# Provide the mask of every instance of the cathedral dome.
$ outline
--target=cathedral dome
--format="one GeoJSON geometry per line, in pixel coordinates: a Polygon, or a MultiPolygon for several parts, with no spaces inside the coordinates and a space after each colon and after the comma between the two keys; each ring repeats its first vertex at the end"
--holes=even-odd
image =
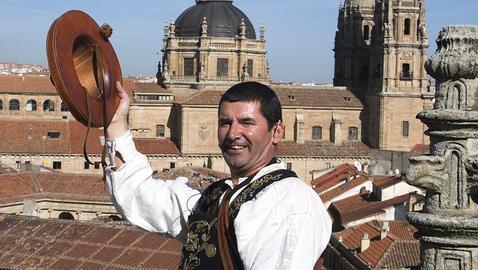
{"type": "Polygon", "coordinates": [[[239,28],[242,20],[244,20],[246,31],[246,37],[249,39],[256,39],[256,36],[254,28],[247,16],[239,9],[232,4],[233,0],[197,0],[195,5],[185,10],[175,21],[175,32],[177,37],[199,37],[201,34],[201,25],[205,16],[207,23],[207,34],[211,37],[234,37],[239,35],[239,28]]]}

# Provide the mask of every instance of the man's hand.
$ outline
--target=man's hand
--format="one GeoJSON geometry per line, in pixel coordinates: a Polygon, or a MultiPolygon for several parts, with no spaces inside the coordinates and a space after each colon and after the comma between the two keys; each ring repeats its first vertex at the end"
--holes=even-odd
{"type": "Polygon", "coordinates": [[[116,82],[117,92],[120,98],[120,102],[115,114],[113,117],[111,122],[107,129],[107,134],[108,138],[115,138],[123,134],[128,131],[129,127],[128,122],[128,117],[130,101],[129,97],[126,91],[122,86],[120,82],[116,82]]]}

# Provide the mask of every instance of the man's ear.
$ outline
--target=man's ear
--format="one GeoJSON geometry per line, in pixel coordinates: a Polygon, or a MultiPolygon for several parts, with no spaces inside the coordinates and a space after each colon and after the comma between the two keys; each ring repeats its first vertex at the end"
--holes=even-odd
{"type": "Polygon", "coordinates": [[[273,143],[274,145],[278,144],[283,137],[285,131],[285,127],[282,122],[282,121],[279,120],[275,125],[275,126],[273,129],[273,143]]]}

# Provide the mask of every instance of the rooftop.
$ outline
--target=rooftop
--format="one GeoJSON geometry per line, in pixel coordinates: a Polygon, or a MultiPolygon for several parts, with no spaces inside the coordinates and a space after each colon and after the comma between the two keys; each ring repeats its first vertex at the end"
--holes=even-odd
{"type": "MultiPolygon", "coordinates": [[[[0,122],[0,126],[9,132],[0,133],[0,148],[2,153],[24,153],[67,154],[83,154],[83,146],[87,130],[88,129],[76,121],[54,120],[2,120],[0,122]],[[10,134],[16,134],[12,137],[10,134]]],[[[171,140],[162,138],[161,139],[151,138],[134,138],[138,150],[145,154],[179,155],[179,150],[171,140]]],[[[104,135],[102,130],[93,128],[90,131],[88,139],[87,153],[92,154],[101,154],[103,149],[99,138],[104,135]]]]}
{"type": "Polygon", "coordinates": [[[358,141],[345,143],[341,145],[335,145],[329,142],[310,141],[306,141],[304,144],[300,144],[293,141],[283,141],[278,144],[278,156],[287,157],[355,157],[359,157],[361,158],[370,156],[370,148],[363,143],[358,141]]]}
{"type": "Polygon", "coordinates": [[[181,245],[178,241],[125,224],[71,221],[67,220],[43,219],[21,216],[10,216],[0,215],[0,269],[139,269],[178,269],[181,245]]]}
{"type": "MultiPolygon", "coordinates": [[[[342,88],[328,87],[308,87],[286,86],[281,85],[277,86],[271,85],[272,89],[275,91],[279,98],[283,107],[321,107],[337,107],[350,109],[362,109],[363,106],[358,98],[351,92],[342,88]]],[[[184,100],[181,104],[188,105],[218,105],[223,92],[218,90],[205,90],[197,93],[184,100]]]]}
{"type": "Polygon", "coordinates": [[[397,269],[416,266],[420,266],[420,242],[413,236],[418,230],[406,221],[388,221],[389,229],[385,238],[380,239],[380,232],[384,222],[375,220],[364,224],[349,228],[343,231],[339,232],[333,234],[333,238],[346,248],[346,252],[350,254],[357,252],[357,256],[372,269],[397,269]],[[361,252],[360,251],[361,240],[366,232],[369,236],[370,242],[370,247],[361,252]]]}

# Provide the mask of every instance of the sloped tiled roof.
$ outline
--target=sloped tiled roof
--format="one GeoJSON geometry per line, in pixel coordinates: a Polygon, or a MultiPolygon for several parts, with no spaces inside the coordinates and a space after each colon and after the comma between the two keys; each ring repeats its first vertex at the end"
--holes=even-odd
{"type": "MultiPolygon", "coordinates": [[[[334,107],[361,109],[364,107],[363,106],[358,98],[351,92],[341,88],[319,87],[305,87],[283,86],[274,86],[273,84],[272,88],[276,93],[283,107],[325,107],[329,108],[334,107]]],[[[205,90],[197,93],[184,100],[181,104],[190,105],[218,105],[223,92],[224,91],[212,90],[205,90]]]]}
{"type": "Polygon", "coordinates": [[[401,177],[391,176],[374,176],[374,181],[373,183],[374,187],[380,188],[381,189],[389,187],[401,182],[402,181],[406,180],[401,177]]]}
{"type": "Polygon", "coordinates": [[[293,141],[283,141],[278,144],[278,156],[287,157],[356,157],[365,158],[370,157],[370,148],[362,142],[352,142],[344,143],[341,145],[335,145],[331,143],[327,142],[306,141],[304,144],[299,144],[293,141]]]}
{"type": "Polygon", "coordinates": [[[18,173],[0,174],[0,203],[7,203],[21,200],[24,198],[55,198],[76,199],[100,201],[111,201],[106,189],[106,187],[100,175],[79,174],[67,173],[36,173],[28,172],[26,173],[18,173]]]}
{"type": "Polygon", "coordinates": [[[333,202],[330,207],[332,210],[332,212],[336,212],[338,216],[334,216],[334,220],[342,225],[350,222],[365,218],[370,216],[381,212],[385,209],[389,207],[409,201],[411,195],[407,193],[407,194],[383,201],[377,199],[369,192],[363,192],[363,193],[356,195],[337,201],[333,202]]]}
{"type": "Polygon", "coordinates": [[[351,177],[357,175],[358,171],[356,167],[350,164],[344,163],[334,168],[328,172],[316,178],[311,181],[311,185],[316,187],[316,190],[319,189],[325,190],[328,185],[329,189],[332,186],[347,178],[347,177],[351,177]]]}
{"type": "Polygon", "coordinates": [[[21,216],[0,216],[0,269],[109,269],[178,269],[181,245],[178,241],[125,224],[90,222],[82,222],[66,220],[43,219],[21,216]]]}
{"type": "Polygon", "coordinates": [[[228,178],[229,174],[202,167],[192,166],[183,167],[172,169],[163,172],[159,172],[153,176],[156,179],[165,179],[163,180],[171,179],[175,179],[179,177],[187,177],[189,181],[189,185],[193,188],[200,189],[204,189],[212,183],[218,180],[228,178]]]}
{"type": "MultiPolygon", "coordinates": [[[[67,154],[83,154],[83,147],[87,129],[77,121],[53,120],[0,120],[0,126],[9,132],[0,132],[0,153],[24,153],[67,154]],[[60,138],[50,138],[47,136],[48,132],[60,132],[60,138]]],[[[145,154],[154,154],[179,155],[179,151],[173,142],[168,139],[135,139],[138,149],[145,154]]],[[[99,138],[103,135],[103,131],[92,127],[90,131],[87,144],[87,153],[92,154],[101,154],[103,149],[99,138]]]]}
{"type": "Polygon", "coordinates": [[[356,250],[358,257],[368,265],[371,269],[396,269],[420,265],[420,241],[414,238],[414,234],[418,230],[406,221],[388,221],[389,225],[389,231],[384,239],[380,239],[380,230],[383,225],[383,221],[378,221],[374,220],[367,223],[346,229],[340,232],[334,233],[333,237],[337,239],[341,238],[341,244],[346,247],[352,255],[356,250]],[[360,253],[361,240],[366,232],[369,236],[370,242],[370,247],[360,253]]]}
{"type": "Polygon", "coordinates": [[[156,83],[140,83],[136,82],[133,87],[135,88],[133,90],[135,94],[138,93],[144,93],[167,94],[172,94],[172,92],[170,89],[164,88],[159,85],[156,83]]]}
{"type": "Polygon", "coordinates": [[[56,90],[50,80],[48,76],[0,76],[0,93],[21,94],[57,94],[56,90]]]}
{"type": "Polygon", "coordinates": [[[324,193],[320,194],[320,197],[323,202],[327,202],[348,191],[358,186],[359,186],[368,181],[373,181],[365,175],[361,175],[357,177],[348,181],[333,189],[324,193]]]}

